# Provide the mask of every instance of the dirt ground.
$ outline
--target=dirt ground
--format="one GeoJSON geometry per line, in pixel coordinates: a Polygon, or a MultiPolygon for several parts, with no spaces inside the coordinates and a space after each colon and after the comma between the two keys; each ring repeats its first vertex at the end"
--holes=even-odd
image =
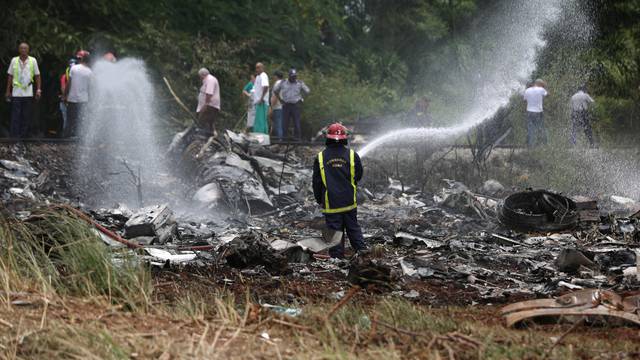
{"type": "Polygon", "coordinates": [[[104,299],[48,298],[22,294],[23,305],[0,306],[0,347],[4,358],[60,358],[113,359],[136,358],[180,359],[193,358],[271,359],[275,358],[308,359],[397,358],[442,359],[543,359],[631,359],[640,357],[640,334],[636,329],[625,327],[592,327],[552,324],[531,326],[525,329],[506,329],[499,315],[497,305],[457,306],[457,299],[465,295],[455,289],[424,285],[436,291],[439,302],[432,303],[423,299],[414,303],[390,299],[388,294],[363,289],[327,320],[327,314],[338,301],[327,299],[327,294],[338,287],[335,279],[327,278],[316,284],[289,281],[266,283],[259,279],[245,280],[231,274],[204,275],[189,271],[177,273],[159,273],[154,276],[154,305],[146,311],[133,312],[107,303],[104,299]],[[302,309],[302,314],[295,317],[274,313],[257,305],[257,300],[280,300],[290,294],[295,297],[295,307],[302,309]],[[223,284],[232,279],[236,284],[229,286],[223,284]]]}

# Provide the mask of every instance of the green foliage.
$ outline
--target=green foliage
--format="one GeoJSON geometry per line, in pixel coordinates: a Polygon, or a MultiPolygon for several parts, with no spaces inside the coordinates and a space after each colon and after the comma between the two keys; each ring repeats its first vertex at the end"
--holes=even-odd
{"type": "Polygon", "coordinates": [[[381,86],[370,82],[359,81],[354,69],[345,68],[334,74],[328,75],[316,72],[303,73],[299,76],[304,77],[313,94],[305,101],[303,115],[306,121],[313,129],[318,129],[333,121],[353,122],[359,118],[365,118],[381,114],[399,112],[405,104],[399,94],[390,87],[381,86]]]}
{"type": "Polygon", "coordinates": [[[59,295],[89,296],[100,296],[132,308],[145,308],[150,302],[149,296],[151,292],[150,275],[147,269],[130,255],[123,253],[119,256],[107,248],[88,225],[81,220],[61,213],[47,210],[36,212],[29,221],[24,222],[9,218],[0,218],[0,278],[6,292],[23,290],[23,286],[33,286],[44,292],[53,292],[59,295]]]}
{"type": "MultiPolygon", "coordinates": [[[[312,87],[303,115],[308,135],[329,119],[355,119],[368,116],[381,117],[410,108],[412,99],[425,94],[431,99],[435,120],[456,118],[468,105],[454,100],[483,85],[471,70],[493,65],[481,63],[499,44],[478,35],[484,20],[504,4],[504,0],[412,0],[397,2],[378,0],[286,0],[282,1],[162,0],[147,2],[128,0],[65,1],[37,0],[29,2],[12,2],[7,6],[5,19],[0,25],[0,66],[6,67],[19,41],[28,41],[42,65],[45,92],[41,112],[51,121],[57,117],[57,78],[65,69],[67,60],[78,48],[88,48],[96,54],[110,50],[119,57],[134,56],[146,60],[165,106],[162,112],[172,124],[187,123],[189,119],[164,90],[163,76],[170,80],[179,96],[194,109],[199,82],[196,72],[202,65],[211,68],[220,81],[222,92],[221,127],[231,127],[244,115],[246,103],[239,94],[257,61],[266,62],[270,74],[277,69],[285,71],[292,65],[302,71],[301,78],[312,87]]],[[[639,112],[640,86],[640,6],[636,0],[607,1],[590,0],[578,4],[590,14],[596,32],[588,48],[580,48],[564,26],[571,18],[547,30],[548,46],[540,55],[537,76],[546,77],[555,95],[584,81],[591,86],[593,94],[603,101],[598,110],[604,129],[613,133],[629,133],[626,124],[633,124],[633,132],[640,130],[632,120],[639,112]],[[613,109],[603,107],[612,103],[613,109]]],[[[567,99],[564,92],[562,97],[549,101],[549,110],[565,108],[567,99]]],[[[564,114],[548,118],[556,125],[568,121],[564,114]]],[[[8,117],[8,106],[1,103],[0,114],[5,121],[8,117]]]]}

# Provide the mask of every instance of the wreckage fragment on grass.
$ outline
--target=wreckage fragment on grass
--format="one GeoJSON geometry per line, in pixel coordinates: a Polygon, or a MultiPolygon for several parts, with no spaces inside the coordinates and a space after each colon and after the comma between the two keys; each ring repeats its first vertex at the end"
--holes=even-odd
{"type": "Polygon", "coordinates": [[[623,297],[611,291],[592,289],[586,289],[563,295],[555,299],[541,299],[525,301],[507,305],[501,309],[501,313],[505,318],[507,326],[512,327],[520,324],[526,320],[532,320],[545,318],[557,321],[572,319],[587,318],[586,323],[602,323],[598,320],[605,320],[607,324],[611,324],[610,318],[616,318],[640,327],[640,315],[638,314],[640,306],[640,294],[623,297]]]}

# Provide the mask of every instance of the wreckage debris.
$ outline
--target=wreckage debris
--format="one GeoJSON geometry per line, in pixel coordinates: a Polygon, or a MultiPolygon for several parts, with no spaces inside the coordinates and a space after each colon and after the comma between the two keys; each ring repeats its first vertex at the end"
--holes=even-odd
{"type": "MultiPolygon", "coordinates": [[[[170,198],[170,205],[183,210],[175,220],[161,204],[151,214],[148,209],[132,211],[121,205],[89,211],[91,204],[78,204],[92,216],[92,225],[101,231],[101,238],[110,246],[128,246],[134,255],[156,267],[189,269],[201,266],[240,269],[240,274],[252,276],[283,275],[314,284],[325,276],[345,287],[347,282],[375,289],[381,288],[417,301],[440,301],[415,283],[449,286],[453,282],[457,290],[471,295],[457,299],[458,303],[503,302],[513,297],[551,296],[585,288],[608,288],[619,292],[639,290],[640,285],[634,248],[640,238],[640,213],[632,216],[628,207],[616,203],[630,201],[606,196],[598,200],[573,197],[579,219],[572,233],[545,230],[530,234],[495,221],[500,215],[499,198],[506,192],[493,182],[488,182],[476,193],[460,182],[445,180],[444,189],[434,195],[396,183],[364,184],[361,193],[368,201],[359,203],[359,213],[367,241],[377,254],[348,260],[330,259],[324,252],[342,239],[342,232],[323,233],[324,220],[308,190],[311,176],[308,160],[314,157],[315,149],[298,147],[291,150],[275,147],[268,150],[244,139],[227,134],[213,138],[194,132],[177,137],[172,150],[176,165],[192,167],[182,180],[189,187],[174,193],[180,198],[170,198]],[[606,210],[597,209],[600,203],[606,210]]],[[[20,164],[0,163],[0,183],[6,186],[2,197],[20,204],[32,192],[37,202],[72,203],[77,194],[60,199],[59,168],[11,154],[10,159],[20,164]],[[6,179],[5,174],[24,180],[6,179]]],[[[543,215],[555,221],[566,209],[557,206],[543,215]]],[[[28,218],[30,214],[18,206],[11,214],[28,218]]]]}
{"type": "Polygon", "coordinates": [[[637,312],[640,308],[640,294],[632,295],[623,297],[611,291],[592,289],[587,289],[563,295],[555,299],[541,299],[525,301],[507,305],[501,309],[501,313],[505,318],[508,327],[516,326],[527,320],[543,318],[547,319],[551,318],[557,321],[569,318],[586,317],[586,323],[596,323],[601,324],[609,318],[621,319],[625,322],[640,326],[640,316],[637,312]]]}
{"type": "Polygon", "coordinates": [[[347,278],[350,283],[364,288],[370,285],[386,288],[390,288],[393,281],[391,267],[379,260],[367,258],[367,256],[361,256],[359,255],[351,261],[347,278]]]}
{"type": "Polygon", "coordinates": [[[505,190],[504,186],[499,182],[496,180],[491,179],[484,182],[481,188],[481,192],[484,194],[488,195],[495,196],[504,192],[505,190]]]}
{"type": "Polygon", "coordinates": [[[567,230],[573,228],[577,225],[578,215],[575,202],[569,198],[546,190],[537,190],[516,193],[505,198],[498,211],[499,219],[501,223],[510,228],[523,231],[545,231],[550,232],[567,230]]]}
{"type": "Polygon", "coordinates": [[[283,207],[297,201],[304,201],[299,190],[307,186],[311,175],[311,170],[306,167],[291,165],[302,162],[291,154],[288,159],[261,147],[268,144],[268,137],[263,134],[238,134],[227,130],[223,136],[216,138],[201,133],[196,129],[191,128],[176,135],[173,140],[169,149],[169,153],[181,167],[189,182],[196,181],[192,198],[204,207],[211,209],[218,208],[253,215],[267,213],[278,207],[283,207]]]}
{"type": "Polygon", "coordinates": [[[424,246],[430,249],[434,249],[442,247],[446,245],[445,243],[439,240],[429,238],[404,231],[400,231],[395,234],[394,240],[394,244],[399,246],[410,247],[415,245],[420,246],[424,246]]]}
{"type": "Polygon", "coordinates": [[[559,271],[567,273],[577,273],[580,268],[584,267],[592,269],[597,265],[593,261],[593,259],[588,258],[584,253],[578,250],[574,249],[563,249],[556,260],[555,264],[559,271]]]}
{"type": "Polygon", "coordinates": [[[224,244],[218,249],[218,253],[221,258],[224,258],[229,266],[242,269],[260,265],[265,267],[269,272],[276,273],[285,273],[288,269],[288,261],[286,253],[291,249],[275,250],[264,237],[264,235],[255,231],[249,231],[224,244]]]}
{"type": "Polygon", "coordinates": [[[172,212],[167,205],[159,205],[155,206],[150,206],[142,209],[136,213],[125,223],[124,232],[124,237],[133,241],[137,242],[142,245],[157,244],[164,244],[177,234],[177,225],[172,212]]]}

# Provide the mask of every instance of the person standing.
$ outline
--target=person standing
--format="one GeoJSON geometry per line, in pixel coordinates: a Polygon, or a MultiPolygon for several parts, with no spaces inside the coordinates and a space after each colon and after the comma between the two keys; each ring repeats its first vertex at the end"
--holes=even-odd
{"type": "MultiPolygon", "coordinates": [[[[354,150],[347,147],[347,130],[342,124],[336,123],[327,127],[326,140],[326,148],[318,154],[314,162],[312,182],[315,200],[322,208],[326,225],[329,229],[340,232],[345,230],[353,249],[358,253],[367,249],[357,218],[357,184],[363,176],[363,169],[360,158],[354,150]]],[[[344,257],[344,243],[329,249],[330,256],[338,258],[344,257]]]]}
{"type": "Polygon", "coordinates": [[[593,133],[590,118],[589,110],[594,101],[586,91],[586,86],[581,86],[578,90],[571,98],[571,111],[572,109],[571,118],[572,123],[571,126],[571,141],[574,146],[576,143],[577,132],[580,127],[583,130],[591,147],[594,147],[593,133]]]}
{"type": "Polygon", "coordinates": [[[526,110],[527,112],[527,143],[530,148],[535,146],[540,143],[545,144],[547,143],[547,136],[544,123],[543,108],[543,100],[548,94],[545,88],[546,84],[542,79],[537,79],[532,87],[527,88],[524,93],[524,99],[527,104],[526,110]]]}
{"type": "Polygon", "coordinates": [[[256,79],[254,89],[253,97],[255,108],[255,120],[253,126],[253,131],[255,132],[267,134],[269,133],[268,126],[268,119],[269,96],[269,81],[268,76],[264,70],[264,65],[259,62],[256,65],[256,79]]]}
{"type": "Polygon", "coordinates": [[[300,108],[305,96],[309,94],[310,90],[304,82],[297,79],[297,70],[293,68],[289,70],[288,79],[289,80],[280,82],[278,87],[274,89],[274,92],[283,104],[283,132],[285,137],[288,137],[288,130],[290,121],[293,121],[295,128],[294,136],[296,140],[301,141],[301,125],[300,121],[301,115],[300,108]]]}
{"type": "Polygon", "coordinates": [[[69,77],[71,68],[77,63],[75,56],[69,60],[68,66],[65,71],[60,78],[60,98],[59,109],[61,113],[62,117],[62,122],[61,133],[64,135],[67,131],[68,124],[67,113],[67,106],[65,100],[66,87],[69,81],[69,77]]]}
{"type": "Polygon", "coordinates": [[[34,99],[39,100],[41,96],[41,78],[37,60],[33,57],[29,56],[30,49],[28,44],[23,42],[19,45],[18,50],[19,56],[12,58],[7,73],[8,74],[5,97],[7,101],[11,103],[11,114],[10,137],[15,138],[23,138],[27,137],[32,116],[34,99]],[[33,87],[34,81],[36,86],[35,95],[33,87]]]}
{"type": "Polygon", "coordinates": [[[250,80],[243,89],[242,94],[247,97],[247,113],[246,128],[245,132],[251,132],[254,124],[255,118],[255,106],[253,103],[254,84],[256,79],[255,74],[251,74],[250,80]]]}
{"type": "Polygon", "coordinates": [[[431,116],[429,112],[430,101],[427,96],[422,96],[417,100],[413,109],[409,117],[409,121],[410,125],[417,127],[428,127],[432,126],[433,121],[431,116]]]}
{"type": "Polygon", "coordinates": [[[104,53],[102,59],[108,62],[114,63],[118,61],[117,60],[116,56],[113,54],[114,53],[109,51],[109,52],[104,53]]]}
{"type": "MultiPolygon", "coordinates": [[[[283,140],[282,108],[282,104],[274,92],[271,97],[271,105],[272,113],[273,127],[274,134],[279,142],[283,140]]],[[[274,90],[283,80],[283,73],[277,69],[274,74],[276,81],[274,85],[274,90]]]]}
{"type": "Polygon", "coordinates": [[[69,80],[65,90],[65,100],[67,104],[67,117],[68,123],[67,130],[64,137],[72,137],[77,135],[79,127],[86,115],[87,108],[87,104],[89,100],[91,83],[93,78],[93,73],[89,66],[90,56],[90,52],[81,49],[77,54],[78,63],[71,68],[69,74],[69,80]]]}
{"type": "Polygon", "coordinates": [[[196,111],[198,115],[198,126],[203,129],[204,129],[215,136],[215,124],[220,108],[220,90],[218,80],[205,68],[201,68],[198,73],[200,78],[202,81],[202,85],[199,92],[197,109],[196,111]]]}

